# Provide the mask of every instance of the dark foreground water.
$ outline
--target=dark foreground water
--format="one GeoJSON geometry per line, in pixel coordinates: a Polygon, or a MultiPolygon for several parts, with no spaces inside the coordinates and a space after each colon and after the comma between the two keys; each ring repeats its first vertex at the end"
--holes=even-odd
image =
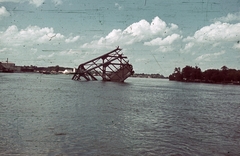
{"type": "Polygon", "coordinates": [[[0,155],[3,156],[30,156],[34,155],[65,156],[79,155],[96,156],[122,156],[142,155],[183,156],[240,156],[240,86],[169,82],[168,80],[150,79],[128,78],[125,83],[118,83],[97,81],[85,82],[72,81],[71,76],[65,75],[18,74],[6,74],[0,73],[0,155]]]}

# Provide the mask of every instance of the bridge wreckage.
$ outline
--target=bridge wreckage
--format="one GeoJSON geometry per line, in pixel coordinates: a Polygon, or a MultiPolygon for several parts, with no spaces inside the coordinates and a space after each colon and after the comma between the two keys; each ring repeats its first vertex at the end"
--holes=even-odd
{"type": "Polygon", "coordinates": [[[117,48],[103,55],[79,65],[78,68],[74,74],[72,78],[72,80],[81,80],[81,77],[87,80],[87,81],[92,80],[97,80],[96,76],[100,76],[101,77],[103,81],[107,81],[122,82],[130,76],[134,74],[133,68],[132,66],[127,59],[128,58],[121,53],[119,52],[123,49],[120,49],[118,46],[117,48]]]}

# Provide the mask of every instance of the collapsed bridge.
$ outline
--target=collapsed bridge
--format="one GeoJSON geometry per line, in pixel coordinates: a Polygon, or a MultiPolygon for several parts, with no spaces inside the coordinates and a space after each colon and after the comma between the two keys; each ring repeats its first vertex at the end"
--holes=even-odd
{"type": "Polygon", "coordinates": [[[72,80],[81,80],[81,77],[87,80],[87,81],[92,80],[97,80],[96,76],[100,76],[101,77],[103,81],[109,81],[122,82],[130,76],[134,74],[133,68],[132,66],[127,59],[128,58],[121,53],[119,52],[123,49],[120,49],[118,46],[117,48],[103,55],[79,65],[78,68],[74,74],[72,78],[72,80]]]}

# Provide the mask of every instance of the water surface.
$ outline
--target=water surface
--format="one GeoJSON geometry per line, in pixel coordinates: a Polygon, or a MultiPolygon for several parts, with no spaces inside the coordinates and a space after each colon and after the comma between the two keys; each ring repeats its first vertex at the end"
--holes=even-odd
{"type": "Polygon", "coordinates": [[[119,83],[96,81],[72,81],[70,75],[52,75],[30,74],[17,73],[11,74],[0,73],[0,155],[4,156],[15,155],[21,156],[32,155],[48,156],[57,155],[117,155],[135,155],[198,156],[203,156],[207,155],[216,156],[233,156],[240,155],[240,87],[232,85],[224,85],[174,82],[158,79],[149,79],[131,78],[127,79],[125,83],[119,83]]]}

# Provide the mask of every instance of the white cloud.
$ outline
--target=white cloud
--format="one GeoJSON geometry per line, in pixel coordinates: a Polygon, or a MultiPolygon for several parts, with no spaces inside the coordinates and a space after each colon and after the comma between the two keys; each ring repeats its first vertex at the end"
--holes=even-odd
{"type": "Polygon", "coordinates": [[[61,5],[63,3],[62,0],[52,0],[52,2],[56,5],[61,5]]]}
{"type": "Polygon", "coordinates": [[[69,50],[60,52],[60,55],[71,55],[78,54],[82,51],[70,49],[69,50]]]}
{"type": "Polygon", "coordinates": [[[71,37],[65,40],[66,43],[73,43],[77,41],[80,37],[81,36],[74,36],[76,37],[71,37]]]}
{"type": "Polygon", "coordinates": [[[64,39],[64,36],[59,33],[54,33],[54,32],[53,28],[47,28],[49,27],[41,28],[37,26],[28,26],[28,27],[24,29],[18,30],[17,26],[13,25],[11,26],[9,26],[5,32],[0,32],[0,39],[1,43],[3,43],[7,45],[15,46],[31,44],[38,43],[49,43],[49,41],[61,40],[64,39]]]}
{"type": "Polygon", "coordinates": [[[119,8],[117,9],[120,10],[124,7],[121,6],[117,3],[115,3],[115,7],[119,8]]]}
{"type": "MultiPolygon", "coordinates": [[[[184,48],[181,50],[185,52],[190,51],[193,49],[195,49],[198,47],[202,47],[206,46],[215,48],[221,46],[221,45],[230,44],[230,46],[237,42],[239,40],[240,34],[240,23],[233,24],[217,22],[207,26],[206,26],[195,32],[196,33],[192,36],[189,36],[182,40],[186,43],[184,48]]],[[[224,46],[221,47],[224,48],[224,46]]]]}
{"type": "Polygon", "coordinates": [[[37,7],[41,6],[45,0],[28,0],[30,4],[32,4],[36,6],[37,7]]]}
{"type": "Polygon", "coordinates": [[[175,41],[182,38],[181,37],[179,34],[173,34],[169,36],[167,36],[167,37],[163,39],[161,38],[157,38],[152,40],[148,42],[145,42],[144,45],[153,46],[165,46],[170,45],[175,41]]]}
{"type": "MultiPolygon", "coordinates": [[[[46,0],[0,0],[0,2],[8,2],[21,3],[28,2],[28,3],[36,6],[37,7],[41,6],[45,1],[46,0]]],[[[59,5],[63,3],[62,0],[52,0],[52,3],[56,4],[54,5],[59,5]]]]}
{"type": "Polygon", "coordinates": [[[20,3],[29,2],[29,4],[32,4],[36,6],[37,7],[38,7],[43,4],[43,2],[46,0],[0,0],[0,2],[9,2],[20,3]]]}
{"type": "Polygon", "coordinates": [[[48,55],[41,55],[36,58],[38,59],[45,59],[52,58],[55,54],[56,53],[52,53],[48,55]]]}
{"type": "Polygon", "coordinates": [[[205,60],[206,61],[210,61],[209,56],[210,58],[211,54],[204,54],[196,58],[196,61],[200,61],[205,60]]]}
{"type": "Polygon", "coordinates": [[[0,21],[2,17],[6,17],[10,16],[10,14],[6,9],[4,6],[0,7],[0,21]]]}
{"type": "Polygon", "coordinates": [[[158,17],[155,17],[152,21],[151,23],[147,22],[146,20],[142,20],[136,23],[134,23],[125,29],[123,32],[132,36],[136,36],[140,39],[147,39],[153,36],[154,35],[165,36],[175,30],[178,29],[178,26],[174,24],[170,24],[169,28],[168,25],[158,17]]]}
{"type": "Polygon", "coordinates": [[[194,36],[193,37],[189,37],[185,40],[194,40],[197,42],[203,43],[207,42],[224,41],[234,41],[238,39],[240,35],[240,23],[235,24],[231,24],[227,23],[216,22],[216,23],[209,25],[211,26],[206,26],[195,32],[194,36]]]}
{"type": "Polygon", "coordinates": [[[240,12],[239,12],[232,14],[230,13],[226,16],[218,18],[215,18],[214,21],[228,22],[239,21],[240,21],[240,12]]]}
{"type": "Polygon", "coordinates": [[[7,48],[2,48],[4,49],[0,49],[0,54],[2,52],[6,52],[7,50],[7,48]]]}
{"type": "Polygon", "coordinates": [[[178,26],[174,24],[167,24],[158,17],[155,17],[152,21],[151,23],[143,19],[138,22],[134,23],[129,26],[124,30],[118,29],[113,29],[106,37],[102,37],[98,40],[95,40],[89,43],[84,44],[83,47],[89,47],[87,48],[94,47],[99,46],[99,47],[103,46],[105,46],[103,47],[115,45],[113,46],[120,45],[130,45],[136,43],[143,42],[147,42],[153,38],[158,37],[164,37],[170,35],[176,31],[178,31],[178,26]]]}
{"type": "Polygon", "coordinates": [[[211,54],[204,54],[200,56],[195,59],[197,61],[211,61],[211,59],[218,58],[216,57],[224,54],[225,54],[225,51],[220,51],[222,52],[219,52],[211,54]]]}
{"type": "Polygon", "coordinates": [[[185,49],[183,50],[186,50],[191,49],[194,45],[194,43],[192,42],[190,42],[185,45],[185,49]]]}

